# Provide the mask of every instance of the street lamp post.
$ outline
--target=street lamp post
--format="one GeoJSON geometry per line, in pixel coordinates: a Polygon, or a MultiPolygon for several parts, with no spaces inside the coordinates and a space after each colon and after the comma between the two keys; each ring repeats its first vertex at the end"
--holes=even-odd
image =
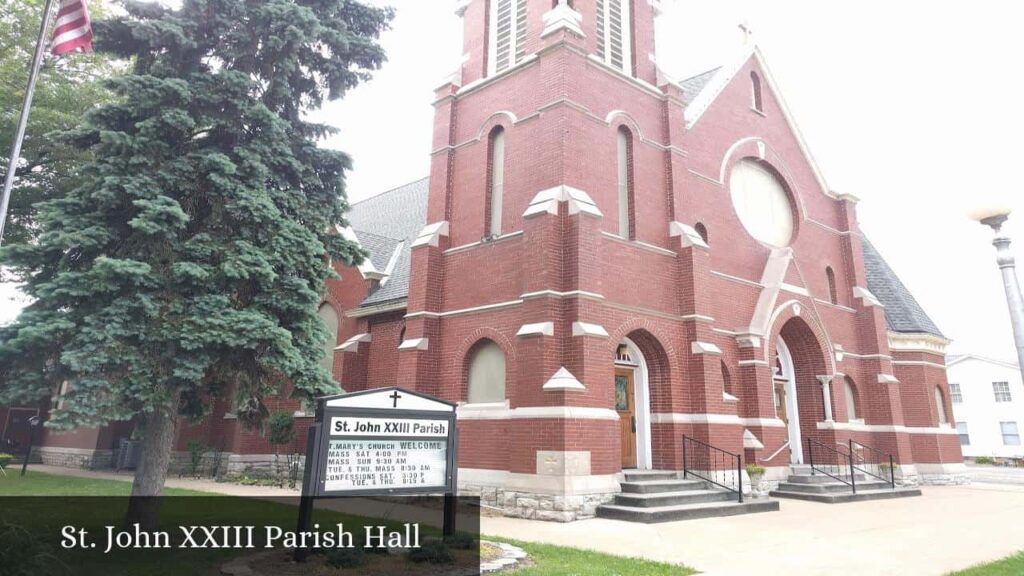
{"type": "Polygon", "coordinates": [[[1004,223],[1008,220],[1011,210],[1007,208],[987,208],[976,210],[971,216],[972,218],[989,227],[996,233],[993,243],[997,250],[997,262],[1002,272],[1004,287],[1009,308],[1018,358],[1019,367],[1024,378],[1024,303],[1015,268],[1015,259],[1010,249],[1011,241],[1009,237],[1002,229],[1004,223]]]}

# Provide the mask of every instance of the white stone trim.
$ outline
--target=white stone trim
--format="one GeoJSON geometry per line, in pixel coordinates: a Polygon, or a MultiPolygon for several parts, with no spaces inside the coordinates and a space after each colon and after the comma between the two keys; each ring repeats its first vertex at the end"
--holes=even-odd
{"type": "Polygon", "coordinates": [[[587,389],[568,369],[563,366],[542,386],[543,391],[572,391],[581,392],[587,389]]]}
{"type": "Polygon", "coordinates": [[[818,422],[816,425],[819,430],[853,431],[866,432],[885,432],[915,434],[940,435],[958,435],[957,429],[950,427],[911,427],[900,425],[873,425],[844,422],[818,422]]]}
{"type": "Polygon", "coordinates": [[[348,310],[344,313],[346,317],[355,318],[370,316],[377,314],[402,310],[407,308],[407,298],[404,298],[391,302],[363,307],[359,307],[348,310]]]}
{"type": "Polygon", "coordinates": [[[601,236],[607,239],[629,246],[649,251],[661,255],[674,258],[676,253],[670,250],[651,244],[636,240],[630,240],[613,233],[606,231],[601,231],[601,236]]]}
{"type": "Polygon", "coordinates": [[[783,283],[779,285],[781,290],[807,297],[810,297],[810,292],[806,288],[786,283],[783,283]]]}
{"type": "Polygon", "coordinates": [[[459,488],[484,486],[501,488],[505,490],[530,494],[549,494],[563,496],[581,496],[595,494],[612,494],[620,492],[620,479],[614,475],[564,476],[515,473],[502,470],[459,468],[458,473],[459,488]]]}
{"type": "Polygon", "coordinates": [[[513,300],[470,308],[454,310],[445,312],[437,312],[423,311],[411,313],[404,315],[406,319],[421,317],[442,318],[446,317],[480,312],[509,307],[513,307],[522,304],[524,300],[513,300]]]}
{"type": "Polygon", "coordinates": [[[448,221],[441,221],[432,224],[428,224],[419,234],[417,238],[412,242],[411,247],[414,248],[421,246],[427,245],[435,247],[439,246],[441,236],[448,237],[450,226],[448,221]]]}
{"type": "Polygon", "coordinates": [[[723,392],[722,398],[723,397],[723,402],[734,403],[738,403],[739,399],[735,396],[732,395],[727,392],[723,392]]]}
{"type": "Polygon", "coordinates": [[[899,384],[900,382],[895,376],[888,374],[878,374],[877,380],[879,384],[899,384]]]}
{"type": "Polygon", "coordinates": [[[446,249],[443,253],[449,255],[472,250],[484,246],[489,246],[499,242],[512,239],[523,235],[523,231],[519,230],[519,231],[510,232],[496,237],[491,238],[485,241],[478,241],[446,249]]]}
{"type": "MultiPolygon", "coordinates": [[[[963,463],[946,463],[942,464],[932,463],[915,463],[914,466],[919,475],[943,475],[964,474],[968,474],[968,467],[963,463]]],[[[904,468],[901,464],[900,469],[904,468]]]]}
{"type": "Polygon", "coordinates": [[[786,428],[786,423],[780,419],[776,418],[741,418],[741,423],[746,426],[762,427],[767,428],[786,428]]]}
{"type": "Polygon", "coordinates": [[[894,361],[891,363],[895,366],[918,366],[929,367],[943,370],[947,369],[947,366],[939,363],[924,361],[894,361]]]}
{"type": "Polygon", "coordinates": [[[921,333],[904,333],[888,332],[889,347],[891,351],[928,353],[942,356],[946,355],[947,348],[951,341],[941,337],[929,334],[921,333]]]}
{"type": "Polygon", "coordinates": [[[563,292],[552,290],[543,290],[521,294],[520,298],[523,300],[534,298],[552,296],[554,297],[565,298],[577,297],[604,300],[604,296],[596,293],[578,290],[563,292]]]}
{"type": "Polygon", "coordinates": [[[572,324],[572,335],[575,337],[600,337],[605,338],[609,337],[609,334],[603,326],[595,324],[577,321],[572,324]]]}
{"type": "MultiPolygon", "coordinates": [[[[364,280],[382,280],[386,278],[387,274],[376,269],[370,258],[367,257],[356,267],[364,280]]],[[[340,235],[345,239],[361,247],[363,247],[356,233],[349,225],[343,228],[337,228],[340,235]]]]}
{"type": "Polygon", "coordinates": [[[764,445],[749,429],[745,429],[743,435],[743,445],[744,449],[760,450],[764,449],[764,445]]]}
{"type": "Polygon", "coordinates": [[[686,248],[691,247],[696,247],[709,249],[709,246],[695,229],[695,228],[677,221],[671,221],[669,227],[670,237],[679,237],[682,246],[686,248]]]}
{"type": "Polygon", "coordinates": [[[696,414],[674,413],[651,413],[651,420],[653,424],[712,424],[743,425],[743,421],[738,416],[729,414],[696,414]]]}
{"type": "Polygon", "coordinates": [[[461,406],[457,412],[459,420],[534,420],[539,419],[616,421],[620,419],[616,411],[608,409],[588,407],[564,406],[520,407],[519,408],[501,409],[474,410],[471,405],[465,405],[470,408],[463,410],[461,406]]]}
{"type": "Polygon", "coordinates": [[[427,350],[429,346],[429,338],[416,338],[414,339],[408,339],[403,341],[398,348],[400,350],[427,350]]]}
{"type": "Polygon", "coordinates": [[[691,344],[691,350],[694,355],[700,355],[704,354],[709,355],[722,355],[722,351],[716,344],[696,341],[691,344]]]}
{"type": "Polygon", "coordinates": [[[350,352],[358,352],[359,343],[365,342],[368,343],[372,341],[372,335],[368,333],[361,333],[353,336],[334,349],[337,351],[350,352]]]}
{"type": "Polygon", "coordinates": [[[547,322],[534,323],[522,325],[516,335],[520,337],[539,336],[554,336],[554,322],[547,322]]]}
{"type": "Polygon", "coordinates": [[[767,361],[758,359],[753,360],[742,360],[738,362],[739,367],[760,366],[769,367],[770,365],[767,361]]]}
{"type": "Polygon", "coordinates": [[[855,286],[852,290],[854,297],[863,301],[864,306],[869,307],[884,307],[880,301],[866,288],[859,286],[855,286]]]}
{"type": "Polygon", "coordinates": [[[524,218],[545,213],[557,215],[559,202],[568,202],[569,215],[583,214],[599,218],[604,216],[591,198],[585,191],[565,185],[561,185],[537,193],[523,214],[524,218]]]}
{"type": "Polygon", "coordinates": [[[564,3],[560,3],[542,16],[544,27],[540,38],[544,38],[561,30],[566,30],[582,38],[586,37],[581,27],[582,19],[582,15],[564,3]]]}

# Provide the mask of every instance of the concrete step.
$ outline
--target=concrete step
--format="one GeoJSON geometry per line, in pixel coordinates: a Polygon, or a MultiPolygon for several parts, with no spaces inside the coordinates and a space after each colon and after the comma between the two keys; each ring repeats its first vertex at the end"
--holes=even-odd
{"type": "Polygon", "coordinates": [[[618,494],[615,499],[615,505],[640,508],[648,508],[674,506],[712,502],[719,502],[728,501],[737,497],[733,494],[722,490],[686,490],[688,491],[647,494],[618,494]]]}
{"type": "MultiPolygon", "coordinates": [[[[792,483],[811,484],[826,484],[838,482],[835,478],[822,473],[818,473],[814,475],[806,474],[791,474],[788,478],[788,482],[792,483]]],[[[858,473],[854,475],[857,483],[867,482],[868,478],[863,473],[858,473]]],[[[849,479],[849,474],[834,474],[845,479],[849,479]]]]}
{"type": "Polygon", "coordinates": [[[648,508],[616,505],[608,505],[600,506],[597,510],[597,516],[601,518],[614,519],[643,523],[657,523],[739,515],[745,514],[778,511],[780,506],[777,501],[769,499],[746,500],[743,504],[734,501],[724,502],[714,502],[673,506],[652,507],[648,508]]]}
{"type": "MultiPolygon", "coordinates": [[[[827,493],[850,492],[852,487],[848,484],[834,481],[829,483],[815,483],[781,482],[777,490],[789,492],[814,493],[827,493]]],[[[890,489],[889,483],[878,481],[863,481],[858,480],[856,483],[858,492],[863,491],[881,490],[890,489]]]]}
{"type": "Polygon", "coordinates": [[[921,496],[921,490],[914,488],[896,488],[898,489],[868,490],[859,490],[854,495],[852,491],[819,493],[797,492],[782,490],[771,491],[770,496],[774,498],[785,498],[831,504],[835,504],[921,496]]]}
{"type": "Polygon", "coordinates": [[[711,489],[707,482],[700,480],[643,480],[645,481],[627,482],[620,483],[621,488],[623,493],[652,493],[675,492],[690,490],[700,490],[711,489]]]}
{"type": "Polygon", "coordinates": [[[679,472],[672,471],[636,470],[628,470],[624,472],[626,482],[642,482],[651,481],[674,480],[679,479],[679,472]]]}

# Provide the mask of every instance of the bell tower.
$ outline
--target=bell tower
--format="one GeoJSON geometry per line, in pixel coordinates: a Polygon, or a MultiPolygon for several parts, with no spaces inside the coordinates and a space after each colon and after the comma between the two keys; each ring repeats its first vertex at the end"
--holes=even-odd
{"type": "Polygon", "coordinates": [[[464,42],[463,61],[459,74],[463,85],[500,73],[522,62],[548,45],[547,38],[563,29],[570,31],[580,39],[580,46],[596,59],[626,74],[654,84],[656,75],[654,63],[654,19],[660,11],[660,0],[458,0],[456,13],[464,19],[464,42]]]}
{"type": "MultiPolygon", "coordinates": [[[[681,143],[685,125],[681,88],[659,76],[654,59],[654,22],[659,10],[658,0],[460,0],[456,12],[464,21],[464,53],[456,71],[435,92],[435,113],[426,226],[412,246],[405,338],[399,351],[398,380],[405,385],[458,402],[464,449],[460,469],[481,471],[481,483],[496,469],[516,476],[523,491],[589,501],[618,491],[617,475],[626,464],[618,448],[623,431],[616,408],[615,350],[634,329],[626,309],[648,307],[627,284],[637,279],[621,272],[621,263],[654,265],[676,287],[693,285],[692,278],[676,278],[677,274],[701,274],[701,264],[679,266],[675,182],[682,183],[687,169],[681,143]],[[467,364],[473,350],[500,348],[505,358],[505,403],[469,404],[467,364]],[[487,443],[496,420],[513,440],[496,446],[487,443]]],[[[678,297],[673,287],[659,304],[677,315],[707,316],[703,298],[678,297]]],[[[678,450],[668,446],[652,455],[648,448],[631,467],[671,467],[678,450]]],[[[665,391],[647,412],[715,411],[718,407],[670,405],[675,400],[665,391]]],[[[688,338],[709,339],[701,324],[688,338]]],[[[718,367],[700,373],[720,378],[718,367]]],[[[470,472],[459,472],[469,484],[470,472]]],[[[689,262],[692,245],[682,258],[689,262]]]]}

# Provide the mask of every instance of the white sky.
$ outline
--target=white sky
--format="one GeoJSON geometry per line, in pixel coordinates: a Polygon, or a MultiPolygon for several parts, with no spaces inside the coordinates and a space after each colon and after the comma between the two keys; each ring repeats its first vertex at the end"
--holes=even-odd
{"type": "MultiPolygon", "coordinates": [[[[981,201],[1012,205],[1018,212],[1007,227],[1018,242],[1015,249],[1024,266],[1024,184],[1017,180],[1024,123],[1024,85],[1019,80],[1019,31],[1024,5],[1003,0],[812,2],[792,0],[667,0],[659,23],[658,60],[664,70],[680,78],[716,66],[736,50],[741,36],[735,25],[745,20],[750,24],[787,101],[832,189],[860,195],[859,217],[864,230],[948,337],[954,339],[953,351],[968,351],[1009,359],[1015,357],[1009,318],[989,232],[964,217],[968,208],[981,201]]],[[[349,176],[349,197],[355,201],[428,175],[433,90],[455,67],[461,54],[461,25],[450,0],[373,0],[374,4],[395,6],[398,15],[383,41],[390,60],[372,81],[325,108],[320,118],[343,130],[327,144],[350,153],[356,166],[349,176]]],[[[0,323],[10,319],[15,309],[0,286],[0,323]]]]}

